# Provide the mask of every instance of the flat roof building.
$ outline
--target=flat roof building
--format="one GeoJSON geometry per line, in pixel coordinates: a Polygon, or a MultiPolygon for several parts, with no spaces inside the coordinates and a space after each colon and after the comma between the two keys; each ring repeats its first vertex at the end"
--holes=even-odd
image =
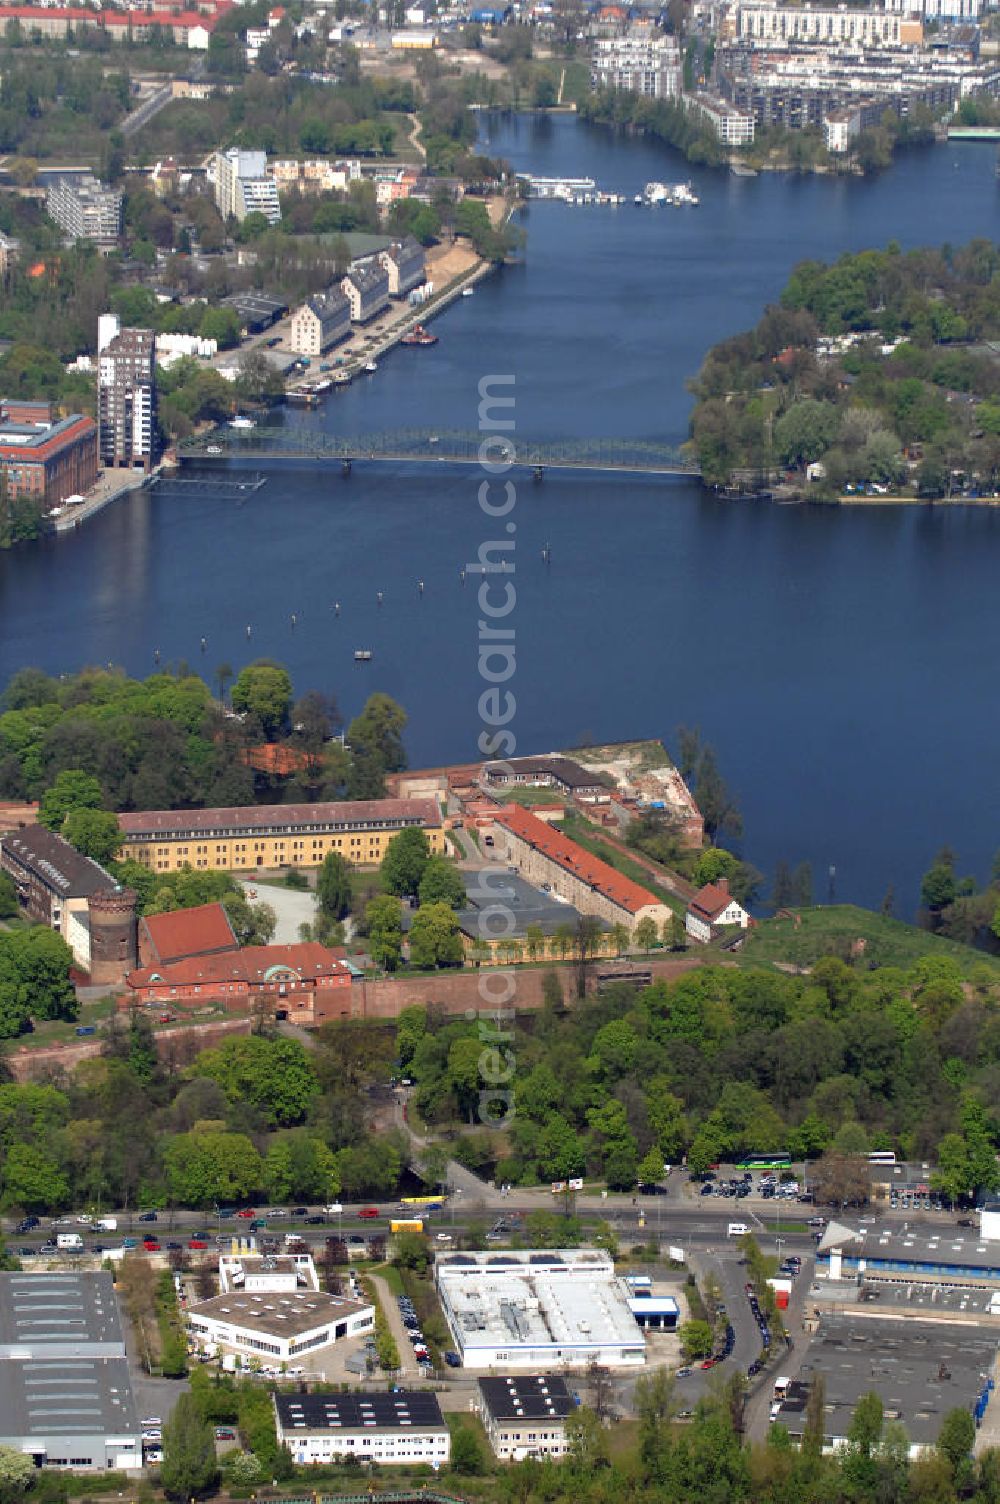
{"type": "Polygon", "coordinates": [[[944,1416],[958,1407],[981,1413],[990,1394],[989,1381],[997,1376],[998,1338],[973,1326],[907,1319],[832,1314],[823,1315],[801,1362],[799,1373],[773,1418],[786,1427],[795,1441],[803,1436],[810,1383],[821,1376],[825,1389],[824,1449],[835,1452],[846,1445],[853,1411],[863,1395],[874,1390],[882,1400],[886,1420],[901,1423],[909,1439],[911,1457],[936,1446],[944,1416]]]}
{"type": "Polygon", "coordinates": [[[349,1457],[374,1464],[429,1464],[439,1467],[450,1459],[450,1434],[434,1393],[397,1391],[391,1393],[274,1395],[277,1442],[288,1447],[296,1464],[322,1464],[349,1457]]]}
{"type": "Polygon", "coordinates": [[[49,403],[33,404],[2,400],[0,404],[0,467],[8,494],[12,499],[31,498],[47,511],[72,496],[82,495],[96,483],[98,472],[98,449],[97,426],[91,418],[80,414],[72,414],[61,418],[53,415],[49,403]]]}
{"type": "Polygon", "coordinates": [[[88,240],[107,250],[116,248],[123,230],[123,194],[105,186],[91,174],[60,175],[49,181],[46,194],[46,211],[70,241],[88,240]]]}
{"type": "Polygon", "coordinates": [[[328,1347],[345,1338],[370,1334],[374,1329],[374,1306],[312,1290],[234,1289],[189,1308],[188,1326],[191,1339],[204,1353],[237,1353],[286,1364],[299,1357],[328,1347]]]}
{"type": "Polygon", "coordinates": [[[250,870],[291,865],[308,867],[320,865],[329,851],[336,851],[355,865],[379,865],[391,838],[405,828],[424,828],[433,854],[444,852],[444,833],[438,804],[431,799],[385,799],[304,805],[269,805],[203,809],[146,811],[118,815],[126,855],[157,871],[174,871],[188,865],[197,870],[250,870]]]}
{"type": "Polygon", "coordinates": [[[104,465],[150,471],[158,452],[157,392],[154,333],[149,329],[121,327],[117,315],[105,314],[98,320],[98,409],[100,458],[104,465]]]}
{"type": "Polygon", "coordinates": [[[940,1283],[958,1280],[983,1286],[1000,1287],[1000,1243],[993,1242],[972,1230],[947,1228],[943,1230],[892,1229],[881,1223],[865,1222],[854,1229],[838,1222],[831,1222],[817,1246],[816,1259],[817,1274],[827,1276],[834,1281],[863,1272],[866,1280],[877,1278],[929,1279],[940,1283]]]}
{"type": "Polygon", "coordinates": [[[559,1458],[567,1453],[566,1421],[576,1410],[577,1404],[563,1377],[557,1374],[519,1375],[478,1379],[478,1409],[494,1455],[502,1461],[518,1461],[530,1456],[559,1458]]]}
{"type": "Polygon", "coordinates": [[[66,1360],[84,1357],[124,1358],[125,1344],[112,1277],[109,1273],[58,1272],[0,1273],[0,1361],[43,1357],[66,1360]]]}
{"type": "Polygon", "coordinates": [[[464,1366],[472,1368],[543,1368],[548,1366],[581,1367],[594,1362],[616,1367],[642,1365],[645,1361],[645,1341],[629,1308],[626,1289],[616,1276],[612,1259],[601,1249],[460,1252],[437,1261],[435,1276],[442,1307],[464,1366]]]}
{"type": "Polygon", "coordinates": [[[212,162],[212,177],[214,184],[216,206],[223,218],[235,217],[240,223],[251,213],[261,213],[272,226],[280,221],[281,213],[277,184],[272,176],[268,174],[266,151],[233,148],[216,152],[212,162]]]}
{"type": "Polygon", "coordinates": [[[0,1443],[32,1457],[37,1466],[82,1469],[133,1469],[142,1466],[141,1438],[112,1278],[108,1273],[41,1273],[0,1273],[0,1443]]]}

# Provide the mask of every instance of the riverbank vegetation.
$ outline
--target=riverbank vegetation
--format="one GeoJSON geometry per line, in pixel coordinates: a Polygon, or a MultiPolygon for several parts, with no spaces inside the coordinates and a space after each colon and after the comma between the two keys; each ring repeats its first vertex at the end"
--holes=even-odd
{"type": "Polygon", "coordinates": [[[697,399],[691,418],[691,443],[708,484],[786,473],[789,480],[807,486],[812,499],[829,500],[850,492],[896,492],[928,498],[995,491],[1000,483],[1000,363],[986,343],[1000,336],[999,252],[989,241],[974,241],[964,248],[924,249],[903,253],[898,246],[842,256],[836,263],[805,262],[796,267],[777,305],[768,308],[755,328],[713,347],[691,387],[697,399]]]}
{"type": "MultiPolygon", "coordinates": [[[[117,810],[381,797],[386,774],[406,766],[402,738],[407,716],[387,695],[373,694],[347,728],[348,747],[331,739],[344,723],[333,697],[313,690],[295,698],[290,676],[279,664],[260,659],[235,674],[230,664],[219,664],[214,675],[216,693],[183,662],[138,681],[117,670],[91,668],[57,678],[26,668],[10,680],[0,701],[0,799],[39,799],[61,779],[69,781],[57,824],[74,808],[117,810]],[[267,742],[282,748],[281,754],[262,758],[253,751],[267,742]],[[228,689],[233,716],[224,703],[228,689]]],[[[85,840],[101,839],[88,829],[85,840]]]]}

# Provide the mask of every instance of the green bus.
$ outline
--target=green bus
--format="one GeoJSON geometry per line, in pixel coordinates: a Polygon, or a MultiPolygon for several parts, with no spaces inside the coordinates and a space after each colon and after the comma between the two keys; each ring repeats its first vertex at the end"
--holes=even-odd
{"type": "Polygon", "coordinates": [[[751,1170],[766,1170],[785,1169],[790,1167],[792,1162],[789,1153],[750,1153],[737,1162],[736,1168],[744,1171],[751,1170]]]}

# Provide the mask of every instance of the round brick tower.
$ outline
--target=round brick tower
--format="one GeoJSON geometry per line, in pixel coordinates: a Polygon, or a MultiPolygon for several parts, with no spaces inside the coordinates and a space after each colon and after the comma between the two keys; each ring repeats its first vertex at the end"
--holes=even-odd
{"type": "Polygon", "coordinates": [[[95,985],[120,984],[127,973],[138,965],[137,945],[137,893],[127,887],[100,891],[91,895],[88,901],[91,942],[91,983],[95,985]]]}

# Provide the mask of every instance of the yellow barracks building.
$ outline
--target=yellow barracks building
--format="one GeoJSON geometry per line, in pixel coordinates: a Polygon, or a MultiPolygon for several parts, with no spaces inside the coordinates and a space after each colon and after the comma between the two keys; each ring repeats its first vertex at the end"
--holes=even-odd
{"type": "Polygon", "coordinates": [[[425,829],[433,855],[446,850],[439,806],[431,799],[389,799],[303,805],[271,805],[125,813],[118,816],[123,842],[121,857],[134,859],[154,871],[173,872],[185,867],[234,871],[287,866],[310,867],[319,865],[329,851],[336,851],[354,865],[378,865],[390,840],[403,829],[415,826],[425,829]]]}

